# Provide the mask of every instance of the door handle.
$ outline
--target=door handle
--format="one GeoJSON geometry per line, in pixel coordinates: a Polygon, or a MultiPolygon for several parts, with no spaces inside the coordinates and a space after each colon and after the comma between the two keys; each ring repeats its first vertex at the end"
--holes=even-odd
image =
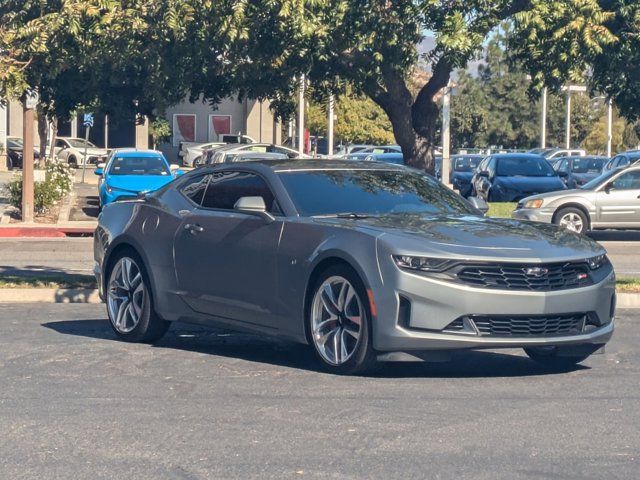
{"type": "Polygon", "coordinates": [[[185,224],[184,229],[189,231],[189,232],[193,234],[201,233],[205,230],[204,229],[203,227],[197,224],[185,224]]]}

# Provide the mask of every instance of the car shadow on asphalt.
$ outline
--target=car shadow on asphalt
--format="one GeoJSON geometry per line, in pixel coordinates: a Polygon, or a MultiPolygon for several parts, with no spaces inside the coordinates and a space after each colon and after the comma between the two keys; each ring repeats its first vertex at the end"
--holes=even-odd
{"type": "Polygon", "coordinates": [[[635,242],[640,241],[640,230],[595,230],[587,233],[588,236],[597,241],[606,241],[635,242]]]}
{"type": "MultiPolygon", "coordinates": [[[[161,340],[153,344],[154,348],[174,349],[273,365],[318,373],[324,373],[310,347],[273,338],[229,331],[215,328],[208,328],[174,322],[171,328],[161,340]]],[[[373,378],[476,378],[525,377],[584,370],[590,368],[582,365],[567,369],[550,369],[539,365],[522,355],[492,351],[458,351],[453,353],[450,361],[440,363],[422,362],[381,362],[375,371],[365,376],[373,378]]],[[[119,341],[106,320],[69,320],[48,322],[41,325],[62,334],[114,341],[119,341]]]]}

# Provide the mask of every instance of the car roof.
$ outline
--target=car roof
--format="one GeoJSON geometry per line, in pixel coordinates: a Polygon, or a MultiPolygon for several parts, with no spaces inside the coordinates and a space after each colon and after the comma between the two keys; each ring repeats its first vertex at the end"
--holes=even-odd
{"type": "Polygon", "coordinates": [[[116,156],[125,158],[132,157],[157,157],[159,156],[164,157],[160,151],[153,150],[141,149],[139,150],[127,150],[117,151],[114,153],[114,157],[116,156]]]}
{"type": "Polygon", "coordinates": [[[524,153],[503,153],[499,154],[492,154],[491,156],[498,159],[503,158],[512,158],[516,157],[518,158],[537,159],[541,159],[547,161],[543,156],[538,154],[524,153]]]}
{"type": "Polygon", "coordinates": [[[222,164],[206,166],[201,168],[212,170],[254,167],[258,170],[276,172],[317,171],[340,170],[383,170],[407,171],[406,167],[385,162],[371,161],[360,161],[346,160],[339,158],[321,159],[296,159],[270,160],[243,162],[241,167],[237,164],[222,164]]]}

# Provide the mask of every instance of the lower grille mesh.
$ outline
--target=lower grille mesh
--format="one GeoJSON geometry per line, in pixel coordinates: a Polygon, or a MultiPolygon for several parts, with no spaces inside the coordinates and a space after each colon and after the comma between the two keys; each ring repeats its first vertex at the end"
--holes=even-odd
{"type": "MultiPolygon", "coordinates": [[[[536,337],[559,336],[578,334],[583,331],[587,315],[581,312],[580,314],[575,314],[552,316],[471,316],[467,317],[475,326],[479,334],[485,336],[514,337],[536,337]]],[[[461,331],[462,319],[457,319],[444,329],[452,332],[461,331]]]]}

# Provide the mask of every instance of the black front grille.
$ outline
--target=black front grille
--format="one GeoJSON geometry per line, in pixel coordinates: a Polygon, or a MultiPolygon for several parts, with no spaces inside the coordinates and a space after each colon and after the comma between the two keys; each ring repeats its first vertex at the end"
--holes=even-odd
{"type": "Polygon", "coordinates": [[[470,317],[481,336],[486,335],[508,337],[536,337],[559,336],[578,334],[582,332],[587,317],[584,313],[578,314],[551,316],[474,316],[470,317]]]}
{"type": "Polygon", "coordinates": [[[584,263],[557,263],[555,264],[543,264],[539,265],[531,264],[487,264],[465,265],[457,269],[456,276],[462,282],[470,285],[487,288],[538,291],[549,291],[581,287],[592,284],[588,265],[584,263]]]}

